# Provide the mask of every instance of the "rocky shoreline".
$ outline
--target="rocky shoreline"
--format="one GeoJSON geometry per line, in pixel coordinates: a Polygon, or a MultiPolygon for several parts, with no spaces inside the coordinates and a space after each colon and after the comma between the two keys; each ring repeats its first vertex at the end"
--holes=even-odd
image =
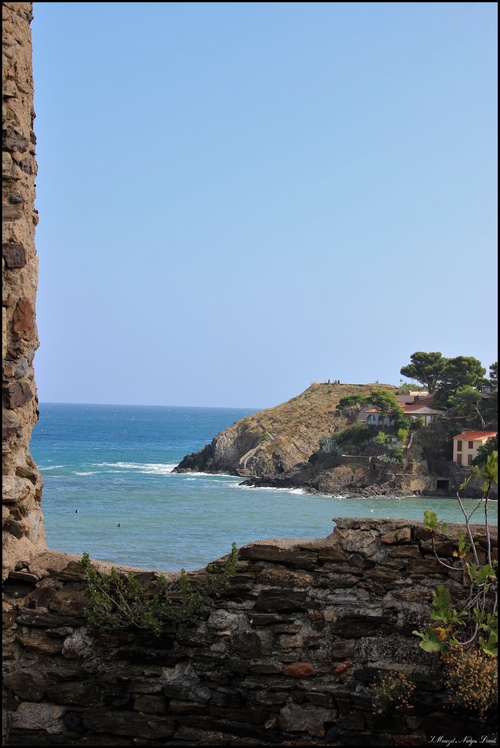
{"type": "MultiPolygon", "coordinates": [[[[356,498],[383,496],[401,497],[424,496],[455,497],[465,474],[446,456],[454,426],[451,422],[434,424],[413,432],[409,444],[397,459],[383,445],[379,445],[372,439],[355,453],[342,454],[324,448],[335,433],[346,427],[346,418],[339,413],[337,406],[340,400],[353,394],[365,395],[373,390],[373,385],[346,385],[314,384],[304,393],[283,404],[245,418],[218,434],[198,452],[185,456],[173,472],[202,472],[234,475],[240,477],[244,486],[302,489],[310,493],[356,498]]],[[[481,482],[477,479],[470,481],[463,495],[469,498],[480,498],[482,494],[481,482]]],[[[396,389],[390,385],[377,385],[391,392],[396,389]]]]}

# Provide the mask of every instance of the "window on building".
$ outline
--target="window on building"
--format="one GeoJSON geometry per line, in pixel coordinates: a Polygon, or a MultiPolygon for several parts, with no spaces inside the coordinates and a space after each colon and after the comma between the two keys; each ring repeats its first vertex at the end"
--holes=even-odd
{"type": "Polygon", "coordinates": [[[473,449],[473,441],[468,441],[468,449],[473,449]]]}
{"type": "Polygon", "coordinates": [[[457,444],[457,451],[460,452],[462,451],[462,441],[458,441],[457,444]]]}
{"type": "Polygon", "coordinates": [[[471,454],[469,454],[468,457],[468,465],[471,466],[472,464],[473,459],[473,455],[471,454]]]}
{"type": "Polygon", "coordinates": [[[459,454],[457,456],[457,463],[458,465],[462,465],[462,456],[463,455],[459,454]]]}

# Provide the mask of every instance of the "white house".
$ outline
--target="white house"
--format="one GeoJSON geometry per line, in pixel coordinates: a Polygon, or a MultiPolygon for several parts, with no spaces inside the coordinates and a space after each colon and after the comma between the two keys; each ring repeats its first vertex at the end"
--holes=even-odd
{"type": "Polygon", "coordinates": [[[423,419],[424,425],[430,424],[443,414],[443,411],[437,410],[430,407],[416,404],[410,405],[403,405],[404,415],[406,417],[411,421],[415,421],[420,418],[423,419]]]}
{"type": "MultiPolygon", "coordinates": [[[[433,409],[428,406],[414,403],[416,404],[401,405],[403,412],[403,416],[407,418],[411,421],[415,421],[421,418],[426,426],[444,413],[442,411],[433,409]]],[[[390,426],[395,420],[391,419],[386,415],[381,414],[380,409],[370,405],[361,409],[357,419],[358,422],[362,422],[369,426],[390,426]]]]}

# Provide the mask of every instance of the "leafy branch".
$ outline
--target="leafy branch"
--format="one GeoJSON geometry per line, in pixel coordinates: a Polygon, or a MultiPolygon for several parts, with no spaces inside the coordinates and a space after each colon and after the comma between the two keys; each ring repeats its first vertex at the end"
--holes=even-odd
{"type": "MultiPolygon", "coordinates": [[[[461,561],[466,571],[469,585],[468,594],[460,609],[453,607],[450,592],[444,585],[438,585],[432,596],[431,625],[426,626],[424,632],[413,631],[421,640],[419,645],[425,652],[440,654],[444,672],[444,683],[455,704],[475,712],[482,719],[497,701],[498,674],[495,660],[498,656],[498,594],[497,561],[493,559],[491,534],[488,519],[488,504],[492,485],[498,482],[498,451],[492,451],[482,468],[473,468],[473,473],[460,486],[457,496],[465,520],[466,530],[460,534],[453,556],[461,561]],[[481,476],[483,497],[468,515],[460,494],[474,475],[481,476]],[[480,556],[471,525],[471,518],[482,503],[484,504],[484,523],[486,534],[486,551],[480,556]]],[[[431,533],[433,553],[439,562],[448,569],[457,570],[438,556],[434,542],[435,534],[446,527],[430,509],[424,512],[424,525],[431,533]]]]}

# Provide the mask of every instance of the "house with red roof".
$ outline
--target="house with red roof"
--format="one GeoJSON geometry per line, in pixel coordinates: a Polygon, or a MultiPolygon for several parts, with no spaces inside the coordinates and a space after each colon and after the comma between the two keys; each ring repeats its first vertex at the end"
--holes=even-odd
{"type": "Polygon", "coordinates": [[[477,455],[480,446],[484,445],[488,440],[497,436],[497,431],[486,431],[472,430],[457,435],[453,437],[453,460],[457,465],[465,467],[471,466],[474,459],[477,455]]]}

